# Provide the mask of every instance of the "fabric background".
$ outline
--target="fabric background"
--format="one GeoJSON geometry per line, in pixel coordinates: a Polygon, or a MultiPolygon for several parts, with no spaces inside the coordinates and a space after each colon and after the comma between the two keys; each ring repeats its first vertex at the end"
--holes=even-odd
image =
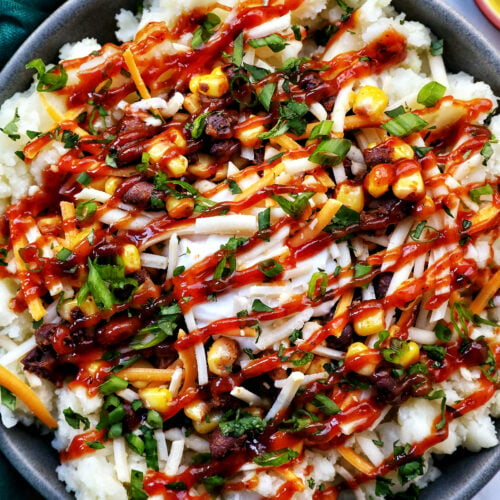
{"type": "Polygon", "coordinates": [[[5,64],[15,51],[21,44],[47,16],[64,2],[64,0],[0,0],[0,70],[5,64]]]}
{"type": "MultiPolygon", "coordinates": [[[[26,38],[58,7],[62,4],[65,0],[0,0],[0,70],[26,38]]],[[[33,500],[42,500],[41,496],[36,492],[29,485],[0,453],[0,500],[19,498],[33,500]]]]}

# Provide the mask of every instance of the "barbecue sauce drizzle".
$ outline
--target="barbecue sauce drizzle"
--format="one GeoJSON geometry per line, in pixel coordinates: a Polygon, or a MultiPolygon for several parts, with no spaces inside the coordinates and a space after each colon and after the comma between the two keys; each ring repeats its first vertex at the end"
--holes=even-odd
{"type": "MultiPolygon", "coordinates": [[[[422,277],[409,280],[393,294],[381,299],[354,304],[345,312],[328,321],[306,341],[287,350],[286,356],[311,351],[331,335],[338,336],[346,324],[381,305],[385,310],[417,304],[423,294],[441,288],[437,278],[447,265],[451,269],[449,294],[431,295],[421,306],[433,310],[462,287],[458,276],[474,283],[479,271],[475,262],[465,258],[464,249],[456,244],[465,233],[474,238],[474,231],[460,233],[448,227],[433,241],[409,243],[370,255],[366,263],[372,267],[369,273],[340,286],[344,278],[352,275],[352,270],[344,269],[339,276],[328,276],[328,285],[334,288],[316,301],[300,295],[270,312],[252,312],[249,316],[220,319],[175,341],[172,347],[178,351],[186,350],[216,334],[252,334],[255,324],[282,318],[341,296],[372,281],[380,272],[381,263],[388,258],[395,263],[386,270],[393,272],[432,249],[455,245],[452,253],[435,262],[422,277]]],[[[167,90],[186,91],[188,80],[195,74],[208,73],[223,51],[232,44],[238,34],[297,8],[301,2],[297,0],[266,7],[242,7],[200,50],[173,55],[164,55],[154,64],[141,65],[141,61],[156,44],[192,30],[206,12],[200,11],[180,19],[171,33],[161,22],[144,29],[139,41],[119,47],[108,44],[100,52],[107,56],[105,62],[81,72],[79,81],[56,93],[76,110],[91,98],[101,106],[112,106],[135,90],[133,82],[125,77],[122,84],[101,95],[95,88],[108,78],[116,78],[124,68],[122,49],[130,46],[138,62],[143,79],[154,94],[167,90]]],[[[291,446],[298,440],[324,450],[340,445],[349,437],[342,432],[341,425],[357,421],[355,432],[366,430],[380,417],[385,405],[373,397],[357,402],[355,397],[337,414],[309,425],[298,433],[283,433],[278,427],[291,413],[290,409],[281,412],[249,446],[221,460],[212,460],[203,465],[193,465],[174,477],[150,470],[145,477],[144,488],[149,495],[159,495],[165,498],[192,498],[186,491],[174,492],[165,489],[165,485],[180,480],[188,488],[213,475],[231,477],[245,463],[263,451],[291,446]]],[[[104,160],[110,149],[107,145],[83,141],[64,155],[54,171],[45,171],[39,191],[10,206],[0,225],[1,233],[12,242],[22,239],[36,216],[58,214],[59,201],[72,200],[82,187],[75,181],[78,173],[87,172],[96,180],[116,173],[104,160]]],[[[194,223],[194,219],[175,220],[165,215],[148,224],[142,231],[125,230],[117,225],[106,230],[95,230],[92,244],[84,237],[68,262],[40,256],[35,246],[26,245],[21,256],[32,268],[18,271],[21,288],[11,307],[16,312],[23,311],[31,297],[46,295],[51,283],[61,277],[74,276],[75,285],[85,277],[87,260],[95,248],[113,239],[116,229],[123,233],[116,245],[131,242],[144,249],[159,238],[194,223]]],[[[330,62],[330,68],[323,73],[325,83],[311,90],[292,93],[295,99],[309,104],[326,96],[335,96],[346,83],[400,63],[406,56],[406,39],[391,29],[361,50],[344,54],[330,62]]],[[[184,314],[215,292],[220,293],[265,279],[258,266],[235,272],[221,283],[213,279],[214,270],[224,252],[219,251],[166,282],[161,290],[178,301],[184,314]]],[[[420,161],[423,170],[447,163],[451,169],[462,162],[467,151],[479,151],[489,138],[489,130],[468,122],[492,106],[488,100],[467,101],[468,115],[455,134],[469,138],[451,153],[429,154],[420,161]]],[[[264,354],[236,373],[210,380],[212,395],[225,394],[245,381],[268,373],[284,365],[277,354],[264,354]]],[[[448,425],[423,441],[413,444],[403,460],[390,457],[369,475],[361,474],[344,486],[351,488],[387,473],[446,438],[448,425]]],[[[310,383],[293,403],[296,408],[304,407],[317,393],[334,392],[336,399],[346,401],[350,393],[338,386],[350,372],[345,364],[335,369],[323,381],[310,383]]],[[[69,354],[65,359],[81,368],[72,385],[81,384],[93,393],[113,366],[102,362],[98,371],[88,372],[89,364],[104,353],[93,351],[69,354]]],[[[199,217],[228,212],[237,213],[258,203],[272,194],[297,193],[308,191],[304,185],[281,186],[271,185],[238,202],[220,202],[199,217]]],[[[438,369],[430,358],[424,358],[432,382],[441,382],[467,363],[457,342],[446,345],[446,355],[438,369]]],[[[323,233],[300,247],[290,248],[290,255],[282,262],[284,273],[326,248],[338,235],[323,233]]],[[[446,423],[484,404],[493,396],[496,386],[483,375],[480,390],[445,411],[446,423]]],[[[86,443],[105,440],[105,431],[90,431],[75,438],[67,450],[61,452],[61,461],[71,460],[95,451],[86,443]]],[[[202,389],[190,389],[176,397],[162,416],[166,421],[202,395],[202,389]]],[[[113,310],[75,319],[69,326],[72,331],[95,325],[128,307],[120,304],[113,310]]],[[[301,487],[288,479],[274,497],[283,500],[291,498],[301,487]]],[[[25,146],[26,157],[31,158],[50,141],[47,134],[25,146]]],[[[68,72],[102,56],[97,55],[63,63],[68,72]]],[[[356,24],[355,12],[339,26],[333,41],[356,24]]],[[[343,486],[316,491],[314,498],[335,498],[343,486]]],[[[500,219],[498,214],[475,232],[498,231],[500,219]]],[[[250,249],[261,240],[256,235],[236,251],[236,256],[250,249]]],[[[296,223],[291,217],[271,226],[270,233],[296,223]]],[[[112,205],[117,206],[127,185],[126,180],[112,198],[112,205]]],[[[350,366],[360,367],[369,360],[360,357],[350,361],[350,366]]],[[[133,297],[132,303],[145,303],[158,297],[133,297]]],[[[405,340],[410,323],[402,325],[398,337],[405,340]]],[[[60,124],[62,131],[75,129],[75,121],[60,124]]],[[[236,490],[251,486],[232,482],[226,488],[236,490]]],[[[446,197],[435,199],[436,210],[447,204],[446,197]]],[[[247,168],[263,172],[275,163],[247,168]]],[[[470,214],[460,211],[458,220],[467,220],[470,214]]],[[[500,207],[498,192],[493,197],[494,207],[500,207]]],[[[11,274],[0,266],[0,278],[11,274]]],[[[345,234],[355,232],[360,227],[347,227],[345,234]]],[[[132,168],[129,185],[136,182],[132,168]]],[[[458,187],[455,194],[463,194],[465,188],[458,187]]],[[[450,140],[436,135],[433,140],[450,140]]],[[[262,119],[266,124],[271,116],[262,119]]],[[[279,282],[281,275],[272,279],[279,282]]]]}

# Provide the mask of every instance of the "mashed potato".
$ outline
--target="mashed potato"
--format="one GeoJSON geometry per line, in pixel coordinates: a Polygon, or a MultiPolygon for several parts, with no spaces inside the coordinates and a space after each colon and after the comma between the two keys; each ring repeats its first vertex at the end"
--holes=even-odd
{"type": "Polygon", "coordinates": [[[6,427],[38,420],[55,429],[53,445],[62,458],[57,475],[79,499],[169,498],[178,492],[232,499],[277,498],[332,498],[351,489],[357,498],[379,498],[407,490],[410,496],[439,476],[431,454],[453,454],[460,446],[475,452],[498,444],[492,418],[500,416],[496,355],[500,336],[500,240],[498,235],[500,156],[500,118],[490,116],[498,102],[488,85],[463,73],[447,74],[439,40],[424,26],[395,11],[388,0],[308,0],[254,7],[247,2],[150,0],[140,16],[124,10],[117,14],[119,47],[89,39],[61,48],[61,63],[50,68],[36,61],[37,80],[29,90],[6,101],[0,111],[0,231],[0,366],[0,383],[13,392],[2,391],[1,419],[6,427]]]}

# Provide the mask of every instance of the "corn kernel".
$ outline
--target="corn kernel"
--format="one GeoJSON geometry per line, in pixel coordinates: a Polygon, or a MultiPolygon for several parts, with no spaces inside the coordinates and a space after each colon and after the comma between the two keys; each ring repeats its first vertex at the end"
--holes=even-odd
{"type": "Polygon", "coordinates": [[[362,211],[365,204],[363,187],[360,185],[344,183],[337,186],[336,193],[336,199],[344,205],[349,208],[358,212],[362,211]]]}
{"type": "Polygon", "coordinates": [[[188,159],[184,156],[180,155],[170,159],[167,163],[167,168],[172,177],[180,177],[186,173],[188,165],[188,159]]]}
{"type": "Polygon", "coordinates": [[[378,164],[371,169],[365,177],[364,182],[364,186],[368,193],[375,198],[378,198],[384,195],[389,189],[394,179],[394,174],[392,166],[389,164],[378,164]]]}
{"type": "Polygon", "coordinates": [[[90,316],[96,314],[99,310],[97,306],[94,301],[93,297],[89,296],[86,300],[82,302],[80,306],[79,306],[81,310],[86,316],[90,316]]]}
{"type": "Polygon", "coordinates": [[[60,304],[58,308],[58,312],[59,316],[63,318],[64,320],[71,321],[71,311],[78,307],[77,300],[75,299],[70,299],[72,300],[64,301],[60,304]]]}
{"type": "Polygon", "coordinates": [[[202,422],[208,414],[210,409],[209,405],[204,401],[195,401],[191,403],[184,408],[184,412],[186,416],[190,419],[195,422],[202,422]]]}
{"type": "Polygon", "coordinates": [[[353,106],[353,110],[355,114],[363,116],[374,117],[380,116],[384,111],[388,105],[389,100],[385,92],[377,87],[371,86],[363,86],[357,93],[354,98],[353,106]]]}
{"type": "Polygon", "coordinates": [[[193,421],[193,426],[196,432],[200,434],[207,434],[214,430],[218,425],[222,418],[222,414],[218,412],[217,413],[209,413],[203,420],[199,422],[197,421],[193,421]]]}
{"type": "Polygon", "coordinates": [[[385,318],[384,311],[381,307],[376,309],[373,309],[367,313],[361,314],[354,319],[353,325],[355,330],[358,335],[362,336],[366,336],[374,334],[379,332],[385,329],[385,318]]]}
{"type": "Polygon", "coordinates": [[[429,195],[425,195],[415,206],[414,212],[418,219],[428,219],[431,215],[435,213],[435,204],[433,199],[429,195]]]}
{"type": "Polygon", "coordinates": [[[192,115],[198,114],[201,110],[201,106],[199,96],[200,95],[192,93],[194,94],[189,94],[185,96],[183,104],[184,109],[190,113],[192,115]]]}
{"type": "Polygon", "coordinates": [[[139,251],[135,245],[131,244],[125,244],[121,250],[120,255],[123,260],[124,264],[125,272],[127,274],[141,270],[141,261],[139,251]]]}
{"type": "Polygon", "coordinates": [[[206,179],[212,176],[216,169],[216,166],[212,164],[210,156],[203,154],[199,154],[197,162],[188,166],[188,172],[198,178],[206,179]]]}
{"type": "Polygon", "coordinates": [[[62,220],[60,216],[56,215],[57,216],[50,216],[42,217],[38,219],[37,224],[39,229],[42,234],[58,234],[62,227],[62,220]]]}
{"type": "Polygon", "coordinates": [[[104,189],[106,193],[112,195],[116,190],[121,183],[122,179],[118,177],[112,176],[107,178],[104,185],[104,189]]]}
{"type": "Polygon", "coordinates": [[[406,159],[413,159],[415,154],[413,148],[408,144],[401,140],[394,145],[392,155],[393,160],[406,159]]]}
{"type": "Polygon", "coordinates": [[[157,163],[161,160],[172,147],[172,144],[168,141],[169,142],[162,141],[158,141],[152,145],[147,151],[150,161],[157,163]]]}
{"type": "Polygon", "coordinates": [[[260,141],[258,137],[259,134],[266,132],[266,128],[261,124],[257,123],[253,123],[248,126],[242,127],[237,129],[235,133],[235,138],[241,142],[244,147],[253,147],[257,145],[260,141]]]}
{"type": "Polygon", "coordinates": [[[213,373],[219,376],[226,377],[230,375],[232,370],[232,366],[238,358],[239,352],[238,344],[230,338],[220,337],[211,346],[207,354],[207,361],[209,370],[213,373]]]}
{"type": "Polygon", "coordinates": [[[209,97],[222,97],[229,89],[229,82],[221,67],[216,67],[209,75],[199,75],[192,77],[189,83],[189,88],[192,93],[200,93],[209,97]]]}
{"type": "Polygon", "coordinates": [[[176,128],[173,128],[168,130],[168,136],[169,140],[179,148],[183,149],[187,146],[187,142],[184,136],[180,130],[176,128]]]}
{"type": "Polygon", "coordinates": [[[161,413],[166,411],[172,398],[170,391],[166,388],[160,387],[146,387],[138,391],[139,396],[143,402],[145,407],[149,409],[155,410],[161,413]]]}
{"type": "Polygon", "coordinates": [[[417,362],[419,359],[420,354],[420,350],[418,344],[413,341],[409,341],[404,348],[399,356],[398,363],[404,367],[406,367],[417,362]]]}
{"type": "Polygon", "coordinates": [[[425,195],[425,185],[421,173],[418,171],[414,171],[399,177],[394,184],[392,189],[395,196],[400,199],[414,201],[422,199],[425,195]]]}
{"type": "Polygon", "coordinates": [[[188,217],[193,213],[195,203],[193,198],[186,198],[178,199],[172,196],[168,196],[166,202],[166,209],[170,217],[174,219],[180,219],[188,217]]]}
{"type": "Polygon", "coordinates": [[[368,376],[373,374],[380,360],[380,357],[377,351],[369,348],[364,344],[360,342],[355,342],[349,346],[345,358],[345,363],[347,368],[361,375],[368,376]],[[349,366],[351,361],[355,358],[361,355],[363,356],[359,363],[351,367],[349,366]]]}

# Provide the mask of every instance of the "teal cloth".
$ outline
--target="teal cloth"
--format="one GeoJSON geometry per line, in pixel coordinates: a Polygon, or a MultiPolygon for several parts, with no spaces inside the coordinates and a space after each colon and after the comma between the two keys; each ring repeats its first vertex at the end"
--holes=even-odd
{"type": "MultiPolygon", "coordinates": [[[[0,70],[23,42],[54,10],[62,4],[65,0],[0,0],[0,70]]],[[[20,475],[3,456],[0,451],[0,500],[8,500],[16,498],[30,500],[42,500],[42,498],[20,475]]]]}
{"type": "Polygon", "coordinates": [[[42,21],[64,2],[64,0],[0,0],[0,70],[21,44],[39,25],[42,21]]]}

